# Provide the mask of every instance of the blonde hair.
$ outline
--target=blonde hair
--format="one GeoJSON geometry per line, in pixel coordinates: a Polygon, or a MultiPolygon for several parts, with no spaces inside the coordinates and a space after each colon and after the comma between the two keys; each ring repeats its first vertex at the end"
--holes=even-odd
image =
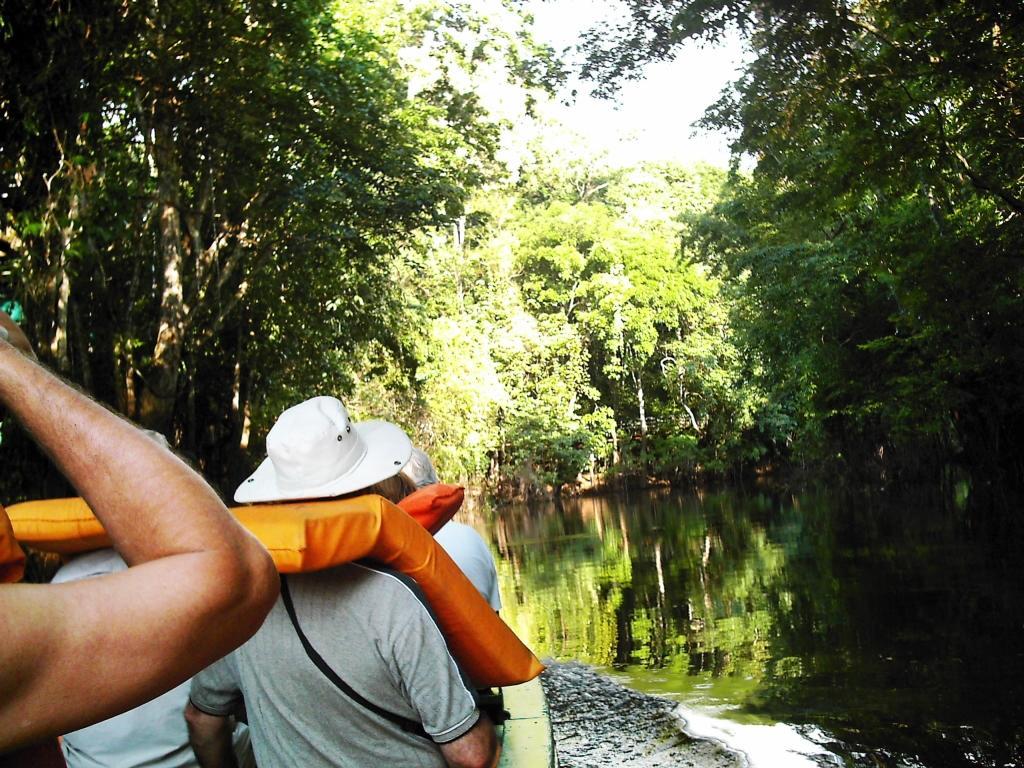
{"type": "Polygon", "coordinates": [[[398,474],[381,481],[360,492],[360,494],[377,494],[387,499],[393,503],[397,503],[406,496],[410,494],[414,489],[403,475],[398,474]]]}

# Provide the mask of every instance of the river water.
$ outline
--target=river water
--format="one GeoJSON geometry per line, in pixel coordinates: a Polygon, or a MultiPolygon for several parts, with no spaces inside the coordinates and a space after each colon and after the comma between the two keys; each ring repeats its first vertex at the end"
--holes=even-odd
{"type": "Polygon", "coordinates": [[[761,491],[692,493],[652,492],[571,500],[559,506],[479,507],[463,515],[489,539],[497,559],[505,618],[541,657],[591,663],[635,690],[671,697],[691,734],[714,738],[745,754],[754,766],[844,765],[941,768],[1024,765],[1024,571],[1018,510],[978,504],[963,486],[956,493],[889,496],[812,491],[799,494],[761,491]]]}

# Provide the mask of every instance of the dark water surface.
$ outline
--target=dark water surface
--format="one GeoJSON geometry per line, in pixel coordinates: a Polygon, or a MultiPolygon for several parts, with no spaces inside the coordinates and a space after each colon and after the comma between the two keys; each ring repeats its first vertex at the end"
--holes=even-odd
{"type": "Polygon", "coordinates": [[[897,499],[818,492],[796,494],[719,492],[700,494],[651,493],[573,500],[557,506],[484,508],[469,517],[490,539],[498,558],[505,618],[541,656],[584,661],[604,668],[637,689],[670,696],[694,713],[707,713],[740,725],[786,723],[827,750],[826,764],[941,768],[1024,765],[1024,573],[1018,509],[980,509],[963,488],[954,501],[922,494],[897,499]]]}

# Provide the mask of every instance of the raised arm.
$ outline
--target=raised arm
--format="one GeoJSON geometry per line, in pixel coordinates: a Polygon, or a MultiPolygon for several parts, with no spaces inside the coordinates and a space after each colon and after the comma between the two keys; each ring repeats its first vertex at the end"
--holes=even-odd
{"type": "Polygon", "coordinates": [[[131,568],[121,573],[63,585],[11,585],[0,588],[0,620],[4,629],[0,643],[0,751],[52,734],[66,732],[125,710],[168,690],[246,640],[259,626],[276,598],[278,579],[268,553],[228,513],[212,489],[182,461],[131,425],[59,380],[6,342],[0,339],[0,400],[34,436],[96,513],[131,568]]]}

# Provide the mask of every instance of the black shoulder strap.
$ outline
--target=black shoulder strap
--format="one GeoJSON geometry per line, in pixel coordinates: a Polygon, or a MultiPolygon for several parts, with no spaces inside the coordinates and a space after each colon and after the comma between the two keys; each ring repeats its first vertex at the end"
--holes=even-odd
{"type": "Polygon", "coordinates": [[[319,670],[345,695],[359,705],[396,725],[406,732],[430,740],[430,737],[423,728],[422,724],[388,711],[369,701],[353,689],[329,666],[312,645],[302,630],[297,617],[285,576],[281,574],[281,596],[290,620],[307,655],[319,670]]]}

